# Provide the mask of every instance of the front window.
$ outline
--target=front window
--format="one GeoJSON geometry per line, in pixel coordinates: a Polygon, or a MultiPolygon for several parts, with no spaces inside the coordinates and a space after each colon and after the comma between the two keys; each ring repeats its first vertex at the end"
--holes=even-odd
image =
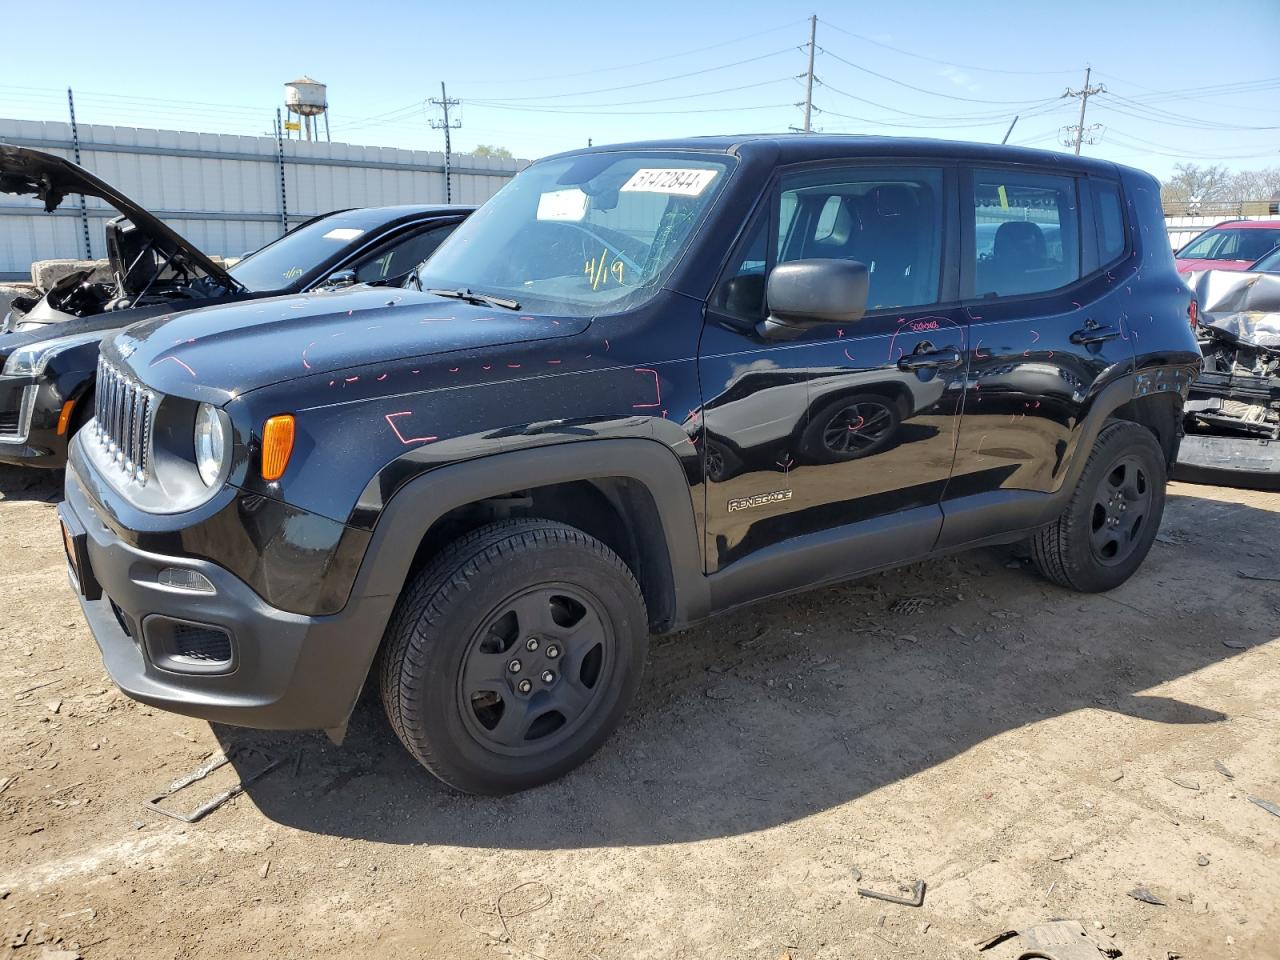
{"type": "Polygon", "coordinates": [[[338,213],[298,227],[239,262],[227,272],[252,292],[283,290],[292,286],[304,275],[339,253],[365,233],[365,228],[338,213]]]}
{"type": "Polygon", "coordinates": [[[520,174],[459,227],[417,274],[423,289],[464,290],[516,300],[527,309],[580,317],[632,308],[652,296],[677,262],[730,172],[729,157],[692,153],[619,152],[586,154],[537,163],[520,174]]]}
{"type": "Polygon", "coordinates": [[[1280,244],[1280,229],[1256,228],[1226,228],[1209,230],[1180,250],[1176,256],[1181,259],[1190,259],[1254,261],[1265,255],[1280,244]]]}

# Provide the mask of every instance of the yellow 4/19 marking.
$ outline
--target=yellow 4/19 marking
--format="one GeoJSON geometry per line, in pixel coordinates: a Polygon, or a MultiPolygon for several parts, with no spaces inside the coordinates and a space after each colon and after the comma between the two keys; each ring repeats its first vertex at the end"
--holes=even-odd
{"type": "Polygon", "coordinates": [[[590,258],[584,262],[584,274],[590,279],[593,290],[599,289],[602,284],[607,284],[610,274],[618,284],[624,283],[624,263],[619,259],[615,259],[612,263],[608,263],[608,251],[606,247],[599,258],[590,258]]]}

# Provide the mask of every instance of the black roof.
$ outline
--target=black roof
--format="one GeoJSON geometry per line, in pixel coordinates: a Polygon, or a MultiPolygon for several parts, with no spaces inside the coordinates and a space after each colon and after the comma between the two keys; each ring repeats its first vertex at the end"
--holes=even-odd
{"type": "Polygon", "coordinates": [[[346,222],[369,229],[395,223],[400,221],[464,215],[471,213],[476,209],[476,205],[451,205],[439,204],[429,205],[405,204],[376,207],[364,207],[330,211],[320,215],[317,219],[340,217],[346,222]]]}
{"type": "Polygon", "coordinates": [[[788,133],[703,136],[644,141],[598,146],[565,152],[559,156],[632,150],[668,150],[711,151],[745,156],[758,151],[776,152],[777,162],[786,164],[835,158],[884,157],[907,157],[927,159],[960,159],[973,161],[1051,164],[1078,171],[1113,175],[1119,166],[1111,162],[1054,151],[997,144],[910,137],[893,137],[849,134],[843,135],[788,133]]]}

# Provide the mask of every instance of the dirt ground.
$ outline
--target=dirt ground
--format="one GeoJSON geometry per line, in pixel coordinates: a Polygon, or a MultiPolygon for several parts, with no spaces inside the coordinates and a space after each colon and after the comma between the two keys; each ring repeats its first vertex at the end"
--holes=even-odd
{"type": "Polygon", "coordinates": [[[1077,596],[1042,582],[1011,549],[969,553],[748,610],[654,643],[644,694],[622,729],[586,767],[550,786],[502,801],[454,796],[413,765],[367,696],[341,749],[316,734],[271,734],[216,727],[135,705],[113,689],[67,583],[55,519],[58,479],[0,468],[0,956],[25,959],[218,957],[628,958],[1013,958],[1014,940],[979,954],[973,942],[1001,930],[1070,917],[1128,958],[1280,958],[1280,818],[1248,798],[1280,802],[1280,583],[1243,576],[1280,576],[1280,495],[1174,484],[1161,536],[1140,574],[1109,596],[1077,596]],[[217,751],[237,746],[234,762],[166,803],[186,810],[276,757],[282,765],[191,826],[144,809],[142,804],[217,751]],[[896,894],[919,878],[927,884],[921,908],[862,898],[858,886],[896,894]],[[1145,887],[1163,906],[1133,898],[1145,887]]]}

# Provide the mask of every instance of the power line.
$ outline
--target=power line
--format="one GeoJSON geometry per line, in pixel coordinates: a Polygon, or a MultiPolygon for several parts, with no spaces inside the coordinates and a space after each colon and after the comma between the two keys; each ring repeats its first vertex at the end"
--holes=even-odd
{"type": "Polygon", "coordinates": [[[797,104],[789,102],[784,103],[731,107],[721,107],[675,110],[598,110],[552,107],[536,107],[467,101],[475,108],[544,113],[564,115],[596,116],[633,115],[673,115],[752,111],[781,108],[793,108],[797,104]]]}
{"type": "Polygon", "coordinates": [[[1024,106],[1041,102],[1036,100],[997,100],[970,98],[931,90],[913,85],[867,68],[846,59],[825,48],[819,48],[823,54],[828,56],[860,71],[905,88],[929,95],[956,101],[992,105],[1024,106]]]}
{"type": "MultiPolygon", "coordinates": [[[[785,76],[755,83],[690,94],[605,103],[577,104],[525,104],[522,109],[535,109],[541,106],[557,110],[563,109],[567,110],[576,108],[589,109],[680,101],[741,91],[793,80],[794,76],[785,76]]],[[[510,101],[475,99],[467,100],[474,106],[511,106],[510,101]]]]}
{"type": "MultiPolygon", "coordinates": [[[[675,59],[724,47],[758,37],[783,31],[806,21],[802,18],[793,20],[781,25],[720,42],[671,54],[640,61],[557,75],[526,78],[525,82],[534,83],[550,80],[568,79],[648,65],[675,59]]],[[[475,84],[498,83],[507,83],[507,80],[480,81],[470,81],[475,84]]]]}
{"type": "Polygon", "coordinates": [[[858,34],[838,26],[823,18],[821,22],[835,30],[862,41],[906,56],[958,69],[1021,76],[1047,76],[1074,73],[1074,70],[1020,71],[961,64],[916,53],[858,34]]]}
{"type": "Polygon", "coordinates": [[[579,91],[555,94],[507,98],[491,98],[490,103],[499,103],[510,104],[593,95],[643,87],[701,75],[755,62],[795,51],[800,47],[791,46],[757,56],[698,70],[657,79],[586,91],[579,91]]]}

